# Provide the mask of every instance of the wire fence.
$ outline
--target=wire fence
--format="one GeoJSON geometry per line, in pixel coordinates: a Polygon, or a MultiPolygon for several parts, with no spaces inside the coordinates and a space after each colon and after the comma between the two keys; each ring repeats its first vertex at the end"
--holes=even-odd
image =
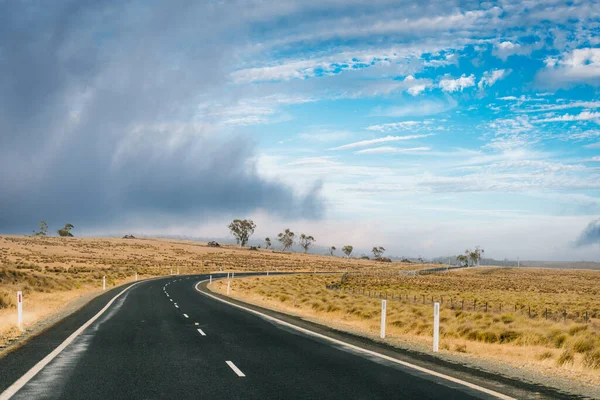
{"type": "MultiPolygon", "coordinates": [[[[511,313],[526,316],[532,319],[543,319],[557,322],[561,321],[565,322],[570,321],[587,323],[596,318],[600,318],[600,310],[570,310],[566,307],[555,306],[541,306],[537,304],[526,304],[522,302],[496,301],[491,301],[483,299],[467,299],[456,296],[433,295],[403,291],[405,292],[378,290],[367,288],[351,288],[342,286],[347,275],[347,273],[342,276],[341,282],[325,286],[327,290],[337,291],[352,295],[395,301],[405,304],[422,305],[431,305],[438,301],[441,308],[464,312],[477,312],[501,314],[511,313]]],[[[397,276],[397,272],[376,272],[378,276],[392,275],[397,276]]]]}

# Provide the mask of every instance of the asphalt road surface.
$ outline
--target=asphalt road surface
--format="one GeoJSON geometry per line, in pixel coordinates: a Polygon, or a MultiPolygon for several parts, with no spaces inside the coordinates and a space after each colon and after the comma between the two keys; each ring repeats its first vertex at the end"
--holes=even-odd
{"type": "MultiPolygon", "coordinates": [[[[120,288],[111,291],[0,360],[0,398],[27,399],[311,399],[448,399],[499,398],[476,387],[472,387],[367,354],[306,334],[199,293],[196,286],[206,276],[172,276],[167,278],[142,281],[124,291],[120,288]],[[26,373],[61,343],[103,308],[104,312],[78,335],[41,369],[26,373]],[[16,392],[14,384],[20,377],[22,384],[16,392]],[[107,303],[120,293],[118,297],[106,308],[107,303]]],[[[512,396],[516,392],[508,385],[500,385],[512,396]]]]}

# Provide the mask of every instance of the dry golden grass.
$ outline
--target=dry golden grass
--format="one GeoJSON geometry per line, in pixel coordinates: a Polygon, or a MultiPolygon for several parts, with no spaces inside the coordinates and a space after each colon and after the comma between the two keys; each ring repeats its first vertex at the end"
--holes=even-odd
{"type": "MultiPolygon", "coordinates": [[[[500,288],[506,291],[505,295],[531,302],[537,301],[540,294],[557,295],[556,301],[575,301],[575,293],[580,293],[586,305],[597,307],[599,302],[591,297],[598,283],[599,271],[523,270],[512,269],[492,272],[489,268],[449,273],[445,276],[435,275],[399,279],[388,282],[380,276],[345,279],[343,286],[356,291],[327,290],[324,286],[339,283],[341,275],[306,275],[236,278],[232,283],[230,296],[241,300],[313,320],[323,324],[377,338],[379,331],[381,300],[357,294],[357,284],[366,285],[375,291],[388,291],[387,334],[386,342],[393,344],[410,343],[430,347],[432,338],[433,307],[429,304],[408,303],[390,299],[390,293],[396,289],[399,293],[410,288],[416,293],[427,288],[437,296],[461,296],[470,297],[500,295],[500,288]],[[532,282],[526,282],[526,277],[532,277],[532,282]]],[[[570,321],[564,322],[529,317],[520,313],[504,312],[463,311],[444,307],[441,311],[441,351],[448,353],[466,353],[466,356],[504,362],[514,366],[578,379],[600,385],[600,321],[593,319],[587,323],[570,321]]],[[[216,281],[210,286],[213,290],[224,294],[226,282],[216,281]]]]}
{"type": "MultiPolygon", "coordinates": [[[[106,275],[109,287],[132,279],[136,271],[141,278],[168,274],[178,270],[183,274],[225,271],[330,271],[381,270],[391,266],[380,262],[293,253],[285,253],[269,250],[252,251],[231,246],[216,248],[207,247],[205,243],[179,240],[99,238],[77,238],[0,236],[0,347],[19,335],[16,325],[16,290],[24,291],[24,321],[26,329],[38,321],[59,311],[70,301],[91,293],[98,293],[101,288],[102,276],[106,275]]],[[[399,270],[411,266],[394,263],[391,267],[399,270]]]]}

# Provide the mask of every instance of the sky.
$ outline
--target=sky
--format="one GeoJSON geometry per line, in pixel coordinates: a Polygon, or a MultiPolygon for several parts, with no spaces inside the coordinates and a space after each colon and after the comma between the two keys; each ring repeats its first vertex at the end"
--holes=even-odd
{"type": "Polygon", "coordinates": [[[375,246],[385,246],[388,255],[433,257],[458,254],[479,244],[494,259],[600,260],[600,3],[593,1],[364,1],[348,0],[178,2],[108,0],[43,2],[0,0],[0,233],[29,234],[44,219],[53,231],[69,221],[75,235],[175,235],[218,238],[228,236],[227,222],[234,218],[252,218],[257,224],[256,237],[275,236],[286,228],[314,236],[321,247],[351,245],[364,252],[375,246]]]}

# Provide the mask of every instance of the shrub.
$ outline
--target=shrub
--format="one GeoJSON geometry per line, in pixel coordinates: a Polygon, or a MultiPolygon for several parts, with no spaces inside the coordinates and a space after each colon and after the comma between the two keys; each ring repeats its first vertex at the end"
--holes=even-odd
{"type": "Polygon", "coordinates": [[[557,365],[562,366],[569,363],[573,363],[574,359],[574,357],[571,350],[569,349],[565,349],[561,354],[557,360],[557,365]]]}
{"type": "Polygon", "coordinates": [[[454,348],[454,351],[461,353],[467,353],[467,349],[465,344],[461,345],[457,344],[454,348]]]}
{"type": "Polygon", "coordinates": [[[540,360],[545,360],[551,358],[552,358],[553,355],[552,352],[548,351],[546,351],[536,356],[537,359],[540,360]]]}
{"type": "Polygon", "coordinates": [[[512,330],[505,330],[507,331],[502,331],[499,336],[500,342],[503,343],[508,343],[514,341],[520,337],[522,333],[512,330]]]}
{"type": "Polygon", "coordinates": [[[584,365],[590,368],[595,369],[600,369],[600,350],[594,350],[596,351],[586,353],[583,360],[584,365]]]}
{"type": "Polygon", "coordinates": [[[569,328],[569,333],[570,335],[574,335],[578,333],[579,332],[584,331],[588,329],[588,325],[575,325],[569,328]]]}
{"type": "Polygon", "coordinates": [[[572,347],[575,352],[580,353],[584,353],[589,351],[593,349],[594,348],[594,344],[591,339],[587,338],[580,338],[573,343],[572,347]]]}

